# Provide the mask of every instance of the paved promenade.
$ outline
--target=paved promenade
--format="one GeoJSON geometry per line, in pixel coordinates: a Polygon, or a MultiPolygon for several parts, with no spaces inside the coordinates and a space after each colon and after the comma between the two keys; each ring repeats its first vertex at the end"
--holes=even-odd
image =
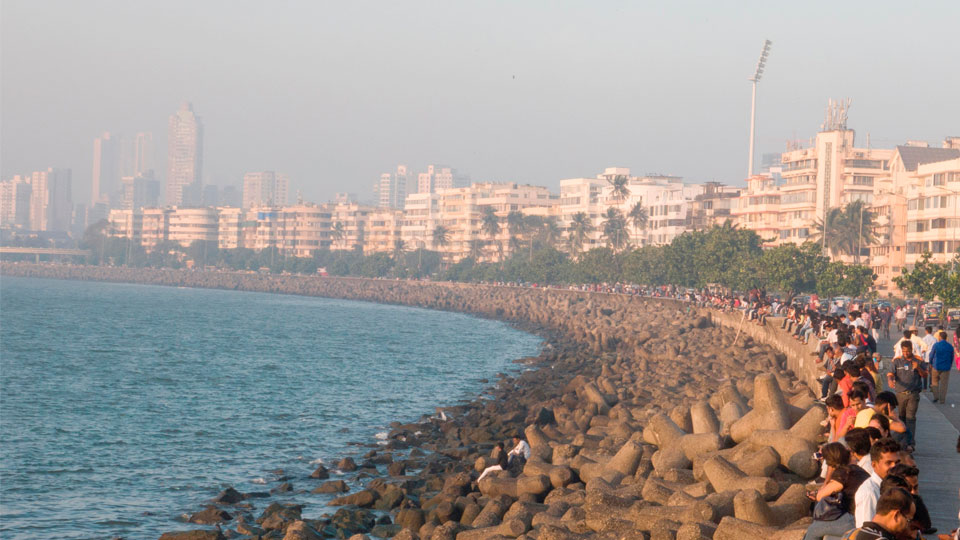
{"type": "MultiPolygon", "coordinates": [[[[930,392],[923,392],[920,400],[916,438],[917,442],[914,455],[920,472],[920,492],[930,512],[934,527],[938,528],[938,534],[948,532],[958,526],[958,509],[960,505],[960,455],[957,451],[957,443],[960,427],[960,374],[952,369],[947,404],[933,404],[930,392]]],[[[882,340],[878,344],[879,351],[886,358],[891,357],[894,341],[882,340]]],[[[936,539],[937,535],[930,535],[926,538],[936,539]]]]}

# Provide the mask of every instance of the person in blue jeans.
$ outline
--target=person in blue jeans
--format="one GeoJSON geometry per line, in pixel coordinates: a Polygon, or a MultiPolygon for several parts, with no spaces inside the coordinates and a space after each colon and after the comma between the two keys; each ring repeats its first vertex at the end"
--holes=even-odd
{"type": "Polygon", "coordinates": [[[947,333],[942,330],[937,333],[937,341],[932,346],[929,354],[930,362],[932,368],[931,381],[931,388],[934,397],[933,403],[946,403],[947,394],[950,371],[952,367],[956,353],[954,347],[947,340],[947,333]]]}

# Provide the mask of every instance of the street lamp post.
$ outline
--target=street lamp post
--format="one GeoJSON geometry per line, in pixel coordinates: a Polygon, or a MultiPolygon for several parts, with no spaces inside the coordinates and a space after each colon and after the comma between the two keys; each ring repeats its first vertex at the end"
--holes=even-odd
{"type": "Polygon", "coordinates": [[[752,83],[751,116],[750,123],[749,160],[748,167],[748,178],[753,176],[755,136],[755,124],[756,102],[757,84],[762,76],[772,43],[768,38],[764,42],[759,60],[756,67],[754,75],[749,79],[752,83]]]}

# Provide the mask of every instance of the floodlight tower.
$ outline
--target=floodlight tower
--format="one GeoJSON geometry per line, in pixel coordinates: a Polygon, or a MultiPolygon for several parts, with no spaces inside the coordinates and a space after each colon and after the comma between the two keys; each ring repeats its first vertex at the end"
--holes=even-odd
{"type": "Polygon", "coordinates": [[[768,38],[764,42],[759,60],[753,77],[749,79],[752,83],[751,117],[750,122],[749,162],[748,169],[748,178],[753,176],[755,136],[755,121],[757,84],[762,76],[772,43],[768,38]]]}

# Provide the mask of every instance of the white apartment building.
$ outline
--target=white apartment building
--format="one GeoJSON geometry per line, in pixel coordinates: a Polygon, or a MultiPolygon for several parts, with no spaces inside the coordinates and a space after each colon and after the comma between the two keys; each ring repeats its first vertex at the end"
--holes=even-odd
{"type": "Polygon", "coordinates": [[[153,249],[160,244],[168,240],[168,234],[169,216],[172,210],[164,208],[148,208],[143,210],[141,241],[142,245],[149,251],[153,249]]]}
{"type": "Polygon", "coordinates": [[[630,168],[615,167],[606,169],[595,178],[562,179],[560,201],[555,213],[562,229],[568,230],[574,214],[582,212],[589,216],[593,229],[583,247],[586,250],[607,245],[602,233],[605,212],[612,207],[621,211],[626,217],[637,203],[646,210],[648,220],[645,228],[634,227],[628,218],[627,226],[630,244],[635,246],[668,244],[677,236],[688,229],[688,214],[695,198],[704,193],[704,186],[696,184],[685,184],[680,177],[665,175],[630,176],[630,168]],[[612,180],[618,176],[626,176],[629,195],[620,199],[613,195],[612,180]]]}
{"type": "Polygon", "coordinates": [[[218,210],[218,248],[228,250],[243,247],[241,232],[245,213],[241,208],[231,207],[220,207],[218,210]]]}
{"type": "Polygon", "coordinates": [[[219,216],[216,208],[206,207],[202,208],[172,208],[168,215],[168,230],[167,239],[187,247],[195,241],[212,242],[218,242],[218,228],[219,216]]]}
{"type": "Polygon", "coordinates": [[[436,227],[439,216],[439,197],[436,193],[425,192],[408,195],[405,202],[401,232],[401,237],[407,249],[432,249],[432,232],[436,227]]]}
{"type": "MultiPolygon", "coordinates": [[[[367,217],[367,223],[365,231],[364,248],[364,253],[386,252],[393,252],[397,241],[402,239],[401,231],[404,219],[404,211],[391,208],[378,208],[370,212],[367,217]]],[[[404,245],[408,251],[412,247],[404,245]]]]}
{"type": "Polygon", "coordinates": [[[287,206],[279,209],[277,222],[278,232],[278,239],[277,246],[282,254],[286,256],[303,257],[313,257],[318,250],[331,248],[331,232],[333,213],[327,205],[318,205],[300,204],[293,206],[287,206]]]}
{"type": "Polygon", "coordinates": [[[960,249],[960,158],[949,160],[918,165],[915,177],[917,181],[911,186],[907,195],[905,265],[911,268],[921,257],[924,252],[931,252],[933,262],[944,263],[951,261],[960,249]]]}
{"type": "Polygon", "coordinates": [[[111,235],[129,239],[139,244],[142,242],[143,222],[143,214],[139,211],[119,209],[115,209],[110,211],[108,215],[109,229],[111,235]]]}

